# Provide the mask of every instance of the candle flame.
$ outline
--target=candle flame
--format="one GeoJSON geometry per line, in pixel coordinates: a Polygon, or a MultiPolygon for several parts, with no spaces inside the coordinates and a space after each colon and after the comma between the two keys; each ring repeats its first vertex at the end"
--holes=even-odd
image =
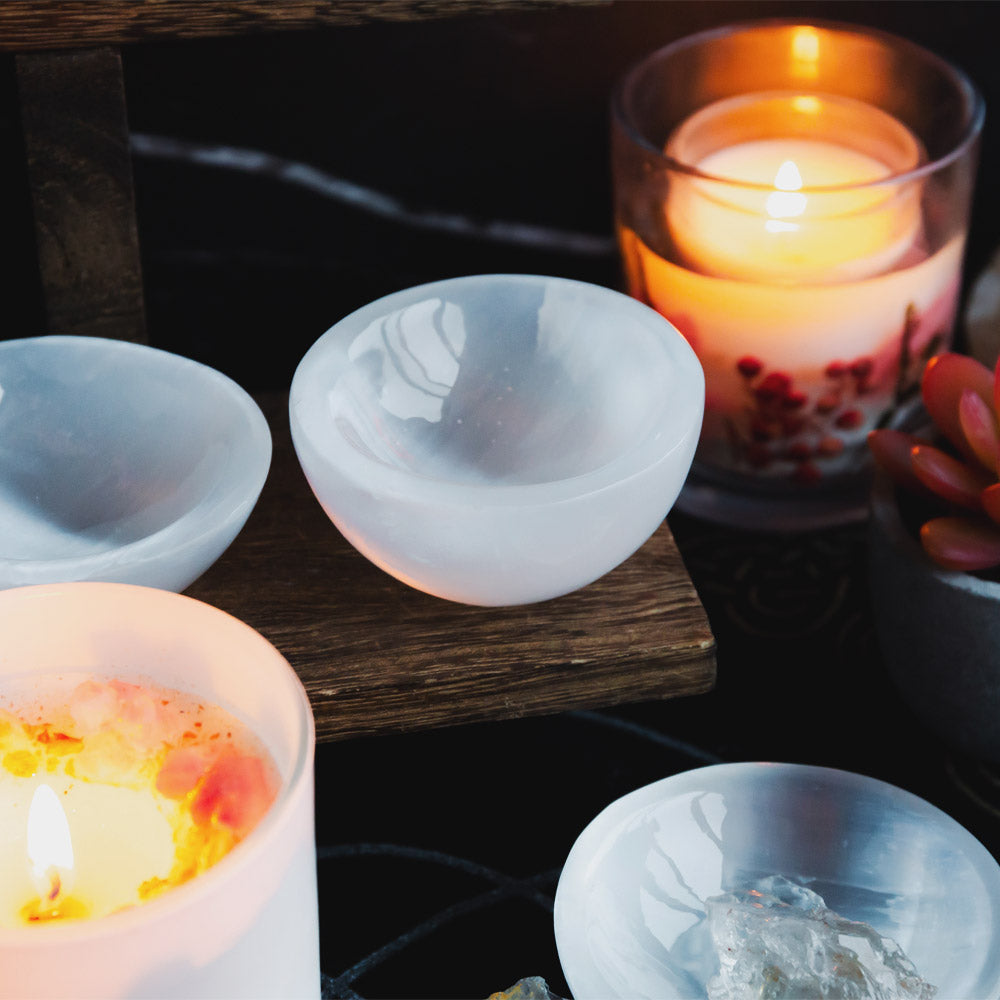
{"type": "Polygon", "coordinates": [[[820,51],[820,38],[818,30],[811,26],[798,26],[793,33],[791,45],[793,58],[799,62],[812,63],[818,62],[820,51]]]}
{"type": "Polygon", "coordinates": [[[765,205],[770,218],[765,222],[765,227],[768,232],[796,231],[799,225],[782,220],[792,217],[801,216],[805,211],[807,199],[805,195],[801,193],[802,179],[796,164],[791,160],[785,160],[779,167],[775,176],[774,185],[777,190],[767,197],[765,205]]]}
{"type": "Polygon", "coordinates": [[[27,852],[31,865],[33,877],[44,899],[54,902],[64,887],[65,876],[74,868],[74,857],[68,821],[56,794],[49,785],[41,784],[35,791],[29,811],[27,827],[27,852]]]}
{"type": "Polygon", "coordinates": [[[802,178],[795,162],[791,160],[785,160],[779,167],[776,173],[774,185],[780,191],[797,191],[801,189],[802,185],[802,178]]]}

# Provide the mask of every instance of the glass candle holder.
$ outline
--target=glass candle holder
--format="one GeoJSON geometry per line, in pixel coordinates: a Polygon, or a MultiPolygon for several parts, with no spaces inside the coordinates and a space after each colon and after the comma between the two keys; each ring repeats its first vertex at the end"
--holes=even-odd
{"type": "Polygon", "coordinates": [[[627,73],[613,97],[612,150],[616,227],[628,292],[663,313],[691,343],[706,373],[705,417],[695,462],[677,506],[697,516],[750,528],[802,531],[865,517],[871,468],[866,436],[875,427],[920,428],[919,379],[927,359],[951,346],[984,106],[979,93],[960,70],[908,40],[849,25],[779,20],[735,25],[685,38],[650,55],[627,73]]]}

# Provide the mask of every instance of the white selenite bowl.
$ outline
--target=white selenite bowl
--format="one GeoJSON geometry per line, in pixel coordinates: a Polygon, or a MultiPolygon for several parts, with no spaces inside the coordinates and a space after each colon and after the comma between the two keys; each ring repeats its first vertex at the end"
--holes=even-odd
{"type": "Polygon", "coordinates": [[[243,526],[260,493],[270,465],[272,442],[266,420],[249,395],[232,380],[205,365],[158,349],[111,339],[57,335],[0,342],[0,588],[61,581],[92,580],[138,584],[182,591],[222,554],[243,526]]]}
{"type": "Polygon", "coordinates": [[[978,840],[945,813],[910,793],[880,781],[840,770],[793,764],[735,763],[686,771],[635,791],[610,804],[583,831],[570,852],[557,887],[553,921],[560,961],[574,1000],[705,998],[707,981],[719,970],[706,919],[705,900],[778,873],[823,896],[826,906],[847,919],[864,922],[895,941],[941,998],[997,998],[1000,988],[1000,867],[978,840]]]}
{"type": "Polygon", "coordinates": [[[699,435],[704,403],[704,375],[692,349],[672,325],[650,308],[616,291],[573,280],[527,275],[481,275],[444,280],[391,294],[350,314],[321,336],[298,364],[289,394],[292,438],[305,475],[323,508],[348,541],[375,564],[415,588],[458,602],[489,606],[522,604],[556,597],[588,584],[621,563],[652,535],[674,503],[688,472],[699,435]]]}

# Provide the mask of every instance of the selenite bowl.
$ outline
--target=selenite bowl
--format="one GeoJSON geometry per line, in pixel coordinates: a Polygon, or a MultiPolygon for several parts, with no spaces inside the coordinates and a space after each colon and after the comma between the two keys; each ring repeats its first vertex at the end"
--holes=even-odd
{"type": "Polygon", "coordinates": [[[175,591],[183,590],[220,556],[241,530],[260,493],[270,465],[272,441],[265,418],[248,394],[229,378],[202,364],[158,349],[111,339],[69,336],[48,336],[0,342],[0,588],[54,582],[90,580],[139,584],[175,591]]]}
{"type": "Polygon", "coordinates": [[[621,563],[650,537],[670,509],[687,475],[699,434],[704,400],[704,378],[694,352],[673,326],[646,305],[606,288],[567,279],[521,275],[482,275],[440,281],[391,294],[348,315],[319,338],[297,366],[290,392],[290,427],[300,463],[316,497],[344,537],[377,566],[416,588],[453,601],[489,606],[521,604],[553,598],[586,585],[621,563]]]}
{"type": "Polygon", "coordinates": [[[554,924],[560,962],[575,1000],[594,998],[702,998],[718,964],[707,923],[705,900],[778,873],[821,895],[827,907],[849,920],[865,922],[897,943],[940,998],[994,998],[1000,995],[1000,868],[983,846],[953,819],[924,800],[878,780],[838,770],[792,764],[738,763],[694,769],[646,786],[612,803],[588,825],[571,849],[557,887],[554,924]]]}

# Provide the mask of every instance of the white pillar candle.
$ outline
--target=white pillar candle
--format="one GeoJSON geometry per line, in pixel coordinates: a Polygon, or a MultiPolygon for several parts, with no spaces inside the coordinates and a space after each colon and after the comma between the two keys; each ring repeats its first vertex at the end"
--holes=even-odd
{"type": "Polygon", "coordinates": [[[312,766],[314,730],[309,702],[295,674],[277,650],[248,626],[208,605],[165,591],[116,584],[77,583],[0,591],[0,727],[5,727],[0,779],[0,997],[319,997],[319,975],[312,766]]]}
{"type": "Polygon", "coordinates": [[[871,276],[895,266],[913,249],[920,232],[920,182],[897,185],[890,178],[917,167],[922,155],[919,143],[909,130],[885,112],[856,100],[826,95],[761,93],[720,100],[692,116],[670,137],[665,154],[691,167],[695,173],[679,174],[666,202],[667,227],[687,266],[704,274],[756,282],[826,284],[871,276]]]}

